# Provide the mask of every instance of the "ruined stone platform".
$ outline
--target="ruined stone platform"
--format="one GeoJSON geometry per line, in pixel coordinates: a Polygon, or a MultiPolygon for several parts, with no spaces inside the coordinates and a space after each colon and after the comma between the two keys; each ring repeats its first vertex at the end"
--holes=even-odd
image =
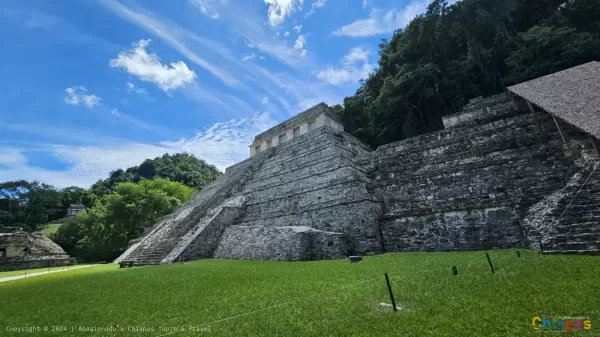
{"type": "Polygon", "coordinates": [[[61,247],[49,239],[39,234],[30,234],[16,228],[9,229],[3,228],[0,232],[0,271],[6,271],[65,266],[75,264],[75,259],[68,256],[61,247]]]}

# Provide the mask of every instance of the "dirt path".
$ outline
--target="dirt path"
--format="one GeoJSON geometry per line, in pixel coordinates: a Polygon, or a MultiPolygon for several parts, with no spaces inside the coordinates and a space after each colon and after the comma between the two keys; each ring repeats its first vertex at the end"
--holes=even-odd
{"type": "Polygon", "coordinates": [[[54,273],[60,272],[64,272],[73,270],[83,268],[98,266],[97,264],[93,265],[89,265],[79,266],[70,267],[67,269],[54,270],[37,272],[29,273],[23,275],[19,275],[7,277],[0,278],[0,283],[19,279],[26,278],[54,273]]]}

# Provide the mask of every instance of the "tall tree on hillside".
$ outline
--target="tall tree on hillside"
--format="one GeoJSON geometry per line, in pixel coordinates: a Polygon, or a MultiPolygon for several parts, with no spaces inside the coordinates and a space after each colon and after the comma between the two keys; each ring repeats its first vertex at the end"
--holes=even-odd
{"type": "Polygon", "coordinates": [[[6,182],[0,184],[0,199],[4,201],[0,203],[2,213],[0,216],[5,226],[19,226],[28,231],[34,231],[48,221],[49,216],[59,211],[61,206],[61,193],[52,186],[35,181],[31,182],[22,180],[6,182]]]}
{"type": "Polygon", "coordinates": [[[159,217],[172,213],[174,209],[189,199],[195,190],[180,183],[159,178],[152,180],[142,180],[137,183],[126,182],[116,185],[113,193],[105,195],[96,201],[93,207],[80,214],[62,226],[52,237],[68,253],[85,261],[108,261],[114,259],[126,249],[129,240],[139,237],[145,228],[152,226],[159,217]]]}

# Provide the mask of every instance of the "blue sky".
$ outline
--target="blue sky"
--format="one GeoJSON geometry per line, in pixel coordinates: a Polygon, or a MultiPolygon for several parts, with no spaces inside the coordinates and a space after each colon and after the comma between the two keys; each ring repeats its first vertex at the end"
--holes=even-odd
{"type": "Polygon", "coordinates": [[[256,134],[322,101],[328,104],[342,103],[344,96],[353,95],[362,79],[375,69],[378,57],[378,43],[426,9],[427,1],[339,0],[146,0],[142,1],[112,0],[85,1],[5,0],[0,4],[0,114],[0,182],[17,179],[38,180],[60,187],[73,186],[87,187],[113,170],[132,166],[165,153],[189,152],[222,169],[248,157],[248,146],[256,134]]]}

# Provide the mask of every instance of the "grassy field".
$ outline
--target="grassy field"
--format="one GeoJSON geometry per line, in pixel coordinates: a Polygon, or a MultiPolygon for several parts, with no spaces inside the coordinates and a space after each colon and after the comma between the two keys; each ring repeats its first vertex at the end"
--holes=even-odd
{"type": "Polygon", "coordinates": [[[54,233],[64,224],[60,223],[53,223],[51,224],[47,224],[38,232],[45,236],[49,236],[49,235],[54,233]]]}
{"type": "Polygon", "coordinates": [[[422,253],[392,254],[368,257],[361,264],[350,264],[345,260],[294,263],[253,261],[211,260],[123,269],[110,265],[47,275],[0,284],[0,335],[24,335],[13,330],[17,327],[32,326],[41,330],[27,335],[110,336],[293,336],[538,336],[530,323],[535,315],[584,316],[591,318],[592,330],[572,331],[568,335],[585,336],[600,336],[600,258],[580,256],[548,256],[526,251],[518,259],[514,250],[489,251],[497,273],[491,274],[484,252],[422,253]],[[397,304],[402,309],[395,313],[379,304],[389,300],[384,277],[385,272],[389,273],[397,304]],[[116,327],[117,332],[83,332],[78,329],[91,327],[116,327]],[[457,266],[458,276],[452,276],[451,266],[457,266]]]}

